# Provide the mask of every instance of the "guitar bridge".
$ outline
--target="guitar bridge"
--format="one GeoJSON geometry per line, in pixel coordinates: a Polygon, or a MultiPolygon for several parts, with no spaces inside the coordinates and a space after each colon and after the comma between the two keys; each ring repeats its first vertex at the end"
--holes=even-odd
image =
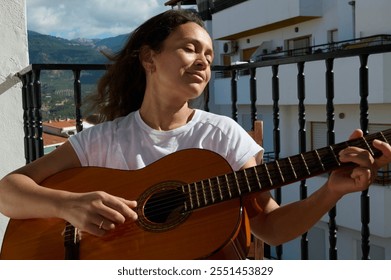
{"type": "Polygon", "coordinates": [[[81,234],[79,230],[69,223],[67,221],[66,224],[63,234],[64,238],[64,244],[65,252],[64,259],[67,260],[75,260],[79,259],[79,245],[81,238],[81,234]]]}

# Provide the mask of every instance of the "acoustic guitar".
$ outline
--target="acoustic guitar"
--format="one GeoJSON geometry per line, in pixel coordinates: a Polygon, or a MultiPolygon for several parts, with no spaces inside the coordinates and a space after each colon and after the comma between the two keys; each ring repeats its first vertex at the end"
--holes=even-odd
{"type": "Polygon", "coordinates": [[[58,173],[44,180],[42,186],[75,192],[87,192],[101,190],[120,197],[137,200],[138,205],[136,210],[139,218],[137,222],[126,222],[102,237],[96,237],[87,233],[81,233],[68,223],[60,219],[29,219],[23,220],[11,219],[5,233],[0,259],[155,259],[242,259],[246,257],[250,241],[249,221],[245,209],[241,203],[241,197],[248,193],[268,191],[298,181],[350,165],[339,162],[338,152],[349,146],[357,146],[370,151],[375,158],[382,153],[373,147],[372,140],[377,139],[390,143],[391,139],[391,129],[385,131],[293,156],[234,172],[223,158],[217,154],[208,150],[192,149],[180,151],[165,157],[141,170],[129,171],[95,167],[85,167],[69,169],[58,173]]]}

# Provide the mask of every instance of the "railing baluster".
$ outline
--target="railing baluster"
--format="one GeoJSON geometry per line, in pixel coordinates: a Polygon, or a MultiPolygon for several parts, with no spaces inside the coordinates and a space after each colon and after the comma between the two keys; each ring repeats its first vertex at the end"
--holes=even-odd
{"type": "MultiPolygon", "coordinates": [[[[363,53],[360,57],[359,90],[360,88],[360,122],[361,128],[364,133],[364,135],[368,134],[368,130],[369,116],[368,112],[369,106],[368,107],[369,86],[368,79],[369,79],[367,62],[368,64],[368,55],[363,53]]],[[[369,197],[368,190],[366,190],[361,193],[361,219],[362,227],[361,229],[362,241],[361,245],[362,249],[362,259],[370,259],[369,253],[370,249],[369,241],[370,231],[369,227],[370,217],[370,211],[369,207],[370,202],[369,197]]]]}
{"type": "Polygon", "coordinates": [[[74,71],[73,69],[74,79],[74,98],[75,106],[76,126],[76,131],[79,132],[83,130],[82,116],[81,111],[81,107],[82,103],[81,98],[81,83],[80,79],[81,71],[80,69],[75,69],[74,71]]]}
{"type": "Polygon", "coordinates": [[[210,111],[209,107],[210,93],[210,85],[208,84],[205,89],[204,92],[204,105],[203,107],[204,111],[208,112],[210,111]]]}
{"type": "Polygon", "coordinates": [[[250,99],[251,105],[250,103],[251,111],[251,129],[254,130],[254,124],[257,119],[257,112],[256,103],[257,99],[256,72],[256,68],[250,68],[250,99]]]}
{"type": "MultiPolygon", "coordinates": [[[[299,140],[299,152],[302,153],[306,152],[306,141],[305,118],[305,107],[304,103],[305,99],[305,83],[304,66],[304,62],[300,62],[296,65],[298,66],[297,85],[298,97],[299,103],[298,107],[299,111],[298,116],[299,114],[299,130],[298,134],[299,140]]],[[[303,233],[301,240],[301,259],[306,260],[308,259],[308,244],[307,233],[303,233]]],[[[307,196],[307,191],[306,180],[302,180],[300,184],[300,198],[304,200],[307,196]]]]}
{"type": "Polygon", "coordinates": [[[33,160],[40,158],[44,155],[43,132],[42,116],[41,109],[42,104],[41,95],[41,86],[40,77],[41,69],[33,69],[33,74],[34,79],[33,84],[33,113],[34,140],[34,148],[35,152],[33,160]]]}
{"type": "Polygon", "coordinates": [[[25,74],[25,75],[20,76],[20,78],[22,82],[22,102],[23,114],[24,142],[24,147],[26,164],[30,162],[29,140],[29,131],[28,127],[29,127],[28,106],[28,83],[29,83],[28,79],[29,75],[25,74]]]}
{"type": "MultiPolygon", "coordinates": [[[[272,65],[272,87],[273,109],[273,139],[274,151],[275,159],[278,160],[280,155],[280,150],[281,146],[280,141],[280,132],[279,123],[280,125],[279,104],[280,93],[279,86],[279,75],[278,77],[279,65],[272,65]]],[[[279,206],[282,202],[282,198],[281,189],[278,188],[274,191],[275,195],[275,199],[279,206]]],[[[283,249],[283,245],[278,245],[276,248],[277,259],[282,259],[283,249]]]]}
{"type": "Polygon", "coordinates": [[[232,118],[236,121],[238,121],[238,116],[237,97],[237,88],[238,74],[238,70],[232,70],[231,87],[231,92],[232,110],[232,118]]]}
{"type": "MultiPolygon", "coordinates": [[[[333,104],[334,96],[334,74],[333,70],[334,64],[334,58],[326,59],[326,95],[327,103],[326,101],[327,129],[327,142],[329,146],[335,144],[335,138],[334,125],[335,121],[334,116],[334,102],[333,104]]],[[[337,236],[336,215],[337,211],[335,206],[328,212],[329,218],[329,260],[337,260],[337,236]]]]}
{"type": "Polygon", "coordinates": [[[27,139],[28,145],[27,149],[28,153],[28,158],[27,162],[29,163],[35,160],[35,153],[36,155],[34,140],[34,100],[33,71],[32,71],[27,74],[27,97],[26,101],[27,109],[27,139]]]}

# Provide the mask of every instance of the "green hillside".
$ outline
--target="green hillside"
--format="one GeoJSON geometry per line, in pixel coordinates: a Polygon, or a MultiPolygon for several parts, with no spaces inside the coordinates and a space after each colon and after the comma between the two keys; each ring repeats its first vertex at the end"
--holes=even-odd
{"type": "MultiPolygon", "coordinates": [[[[115,37],[98,40],[82,39],[69,40],[48,35],[44,35],[33,31],[28,31],[29,60],[31,64],[97,64],[107,63],[107,58],[101,53],[101,49],[107,52],[116,52],[123,46],[128,36],[127,34],[121,35],[115,37]]],[[[44,120],[70,118],[74,118],[73,75],[72,71],[42,71],[41,75],[42,95],[42,115],[44,120]]],[[[101,71],[82,71],[81,75],[82,89],[82,93],[83,97],[91,93],[95,90],[96,84],[103,72],[101,71]]]]}
{"type": "Polygon", "coordinates": [[[99,52],[99,50],[90,46],[85,46],[73,41],[48,35],[43,35],[32,31],[28,31],[28,42],[30,63],[67,63],[72,64],[81,63],[85,64],[90,63],[104,63],[106,60],[104,56],[99,52]]]}

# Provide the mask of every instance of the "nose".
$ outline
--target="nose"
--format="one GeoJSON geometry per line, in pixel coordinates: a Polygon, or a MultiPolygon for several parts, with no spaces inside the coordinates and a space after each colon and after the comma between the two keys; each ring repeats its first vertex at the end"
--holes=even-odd
{"type": "Polygon", "coordinates": [[[210,64],[208,60],[205,55],[201,54],[198,55],[198,56],[195,64],[199,67],[203,69],[208,68],[210,64]]]}

